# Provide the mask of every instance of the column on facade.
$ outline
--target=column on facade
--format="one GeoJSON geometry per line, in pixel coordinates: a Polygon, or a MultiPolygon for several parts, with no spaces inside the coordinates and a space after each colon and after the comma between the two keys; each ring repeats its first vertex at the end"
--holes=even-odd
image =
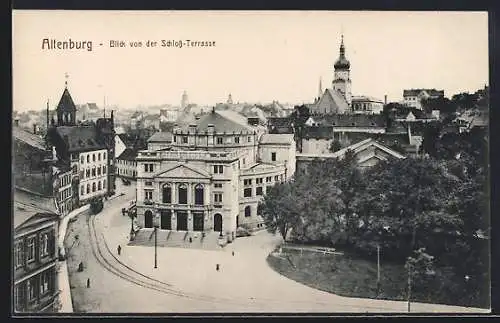
{"type": "Polygon", "coordinates": [[[178,183],[172,182],[171,185],[171,204],[177,204],[178,199],[177,198],[177,187],[178,183]]]}
{"type": "Polygon", "coordinates": [[[194,188],[193,183],[187,183],[187,203],[188,205],[192,205],[194,204],[193,193],[194,188]]]}

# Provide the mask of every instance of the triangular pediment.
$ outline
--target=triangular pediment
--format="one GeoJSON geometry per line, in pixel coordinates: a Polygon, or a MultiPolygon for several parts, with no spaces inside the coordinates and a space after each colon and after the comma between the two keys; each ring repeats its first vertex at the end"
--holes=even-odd
{"type": "Polygon", "coordinates": [[[211,177],[209,173],[204,170],[198,169],[192,166],[188,166],[184,164],[179,164],[169,169],[162,171],[155,176],[161,178],[170,178],[203,179],[207,179],[211,177]]]}
{"type": "Polygon", "coordinates": [[[15,229],[18,233],[22,231],[22,230],[26,230],[34,227],[38,227],[42,225],[44,223],[53,222],[57,222],[59,218],[60,217],[56,214],[52,213],[37,213],[30,217],[26,220],[17,226],[15,229]]]}

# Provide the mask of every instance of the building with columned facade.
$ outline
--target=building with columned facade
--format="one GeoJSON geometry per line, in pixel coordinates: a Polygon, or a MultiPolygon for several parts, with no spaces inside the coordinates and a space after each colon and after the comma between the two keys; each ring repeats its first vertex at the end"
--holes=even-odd
{"type": "Polygon", "coordinates": [[[252,229],[260,227],[264,224],[258,213],[258,204],[270,186],[288,179],[295,173],[295,145],[292,134],[269,134],[259,132],[257,128],[213,110],[186,127],[176,127],[173,132],[171,141],[162,146],[156,143],[147,150],[139,151],[137,158],[137,213],[139,226],[143,228],[153,228],[155,216],[159,221],[159,229],[181,231],[219,232],[227,236],[229,241],[235,238],[236,228],[242,226],[252,229]]]}

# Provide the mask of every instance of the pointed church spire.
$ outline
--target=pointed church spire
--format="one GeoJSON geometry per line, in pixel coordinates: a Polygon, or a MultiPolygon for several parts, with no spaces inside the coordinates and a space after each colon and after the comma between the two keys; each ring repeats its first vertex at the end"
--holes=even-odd
{"type": "Polygon", "coordinates": [[[345,51],[344,40],[344,36],[342,32],[341,38],[340,53],[340,57],[343,58],[345,57],[345,51]]]}
{"type": "Polygon", "coordinates": [[[65,76],[65,80],[66,78],[65,83],[65,89],[67,89],[68,85],[68,81],[69,75],[66,71],[65,76]]]}

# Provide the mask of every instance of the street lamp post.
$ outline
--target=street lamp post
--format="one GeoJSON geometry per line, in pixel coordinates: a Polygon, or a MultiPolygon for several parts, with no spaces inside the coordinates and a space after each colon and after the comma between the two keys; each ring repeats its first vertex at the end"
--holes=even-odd
{"type": "Polygon", "coordinates": [[[159,226],[159,219],[160,217],[158,213],[157,213],[154,218],[154,227],[155,245],[154,262],[154,267],[156,270],[157,266],[157,230],[159,226]]]}

